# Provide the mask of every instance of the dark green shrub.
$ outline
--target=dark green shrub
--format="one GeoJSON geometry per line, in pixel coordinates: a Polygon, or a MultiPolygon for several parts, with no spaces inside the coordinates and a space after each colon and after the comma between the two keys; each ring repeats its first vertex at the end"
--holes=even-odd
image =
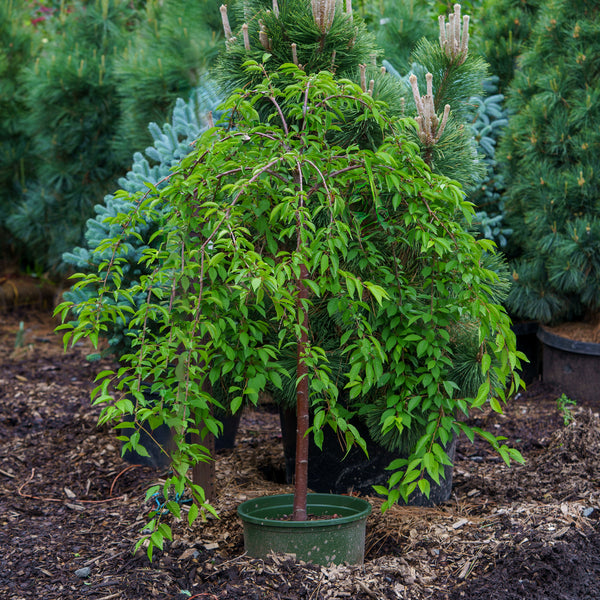
{"type": "Polygon", "coordinates": [[[418,41],[422,38],[435,39],[438,32],[438,25],[436,17],[429,5],[418,0],[410,0],[403,2],[397,2],[393,0],[386,0],[382,2],[372,2],[367,5],[369,10],[365,18],[371,31],[375,33],[376,42],[383,52],[383,56],[399,73],[407,73],[410,69],[410,57],[418,41]]]}
{"type": "Polygon", "coordinates": [[[177,98],[187,98],[200,83],[201,78],[215,60],[222,43],[222,38],[217,0],[196,0],[192,2],[182,2],[178,0],[149,0],[144,11],[140,13],[140,24],[128,39],[127,51],[115,59],[115,75],[119,82],[117,93],[120,105],[119,134],[114,138],[112,146],[115,152],[124,159],[129,160],[132,152],[141,150],[153,142],[146,125],[151,122],[163,123],[173,109],[177,98]]]}
{"type": "Polygon", "coordinates": [[[25,186],[26,173],[35,155],[28,137],[22,125],[27,111],[25,101],[25,92],[20,80],[23,70],[30,64],[41,41],[36,38],[34,28],[27,25],[28,9],[17,2],[2,2],[0,6],[0,231],[2,238],[0,245],[0,253],[6,256],[11,255],[16,258],[19,251],[7,230],[6,220],[25,186]]]}
{"type": "Polygon", "coordinates": [[[117,179],[125,170],[111,148],[113,138],[118,135],[119,104],[116,100],[118,83],[115,78],[112,63],[125,44],[127,27],[131,25],[134,14],[127,0],[98,0],[82,8],[77,8],[67,15],[62,33],[48,41],[34,66],[28,68],[24,76],[26,116],[23,124],[35,153],[22,197],[15,199],[6,223],[11,232],[27,250],[28,263],[45,268],[59,269],[61,253],[80,241],[84,224],[95,203],[115,186],[117,179]]]}
{"type": "Polygon", "coordinates": [[[520,67],[510,87],[508,108],[513,112],[501,148],[506,170],[505,182],[507,187],[506,208],[508,223],[514,230],[510,249],[514,259],[514,283],[508,300],[510,308],[519,316],[550,322],[589,317],[600,309],[600,201],[598,182],[600,169],[600,3],[590,0],[551,0],[540,9],[529,47],[521,56],[520,67]]]}
{"type": "Polygon", "coordinates": [[[522,52],[533,28],[538,10],[544,3],[540,0],[484,0],[481,7],[477,12],[477,47],[488,63],[493,74],[499,77],[498,90],[504,94],[513,77],[517,64],[518,58],[522,52]]]}
{"type": "Polygon", "coordinates": [[[29,64],[22,79],[22,102],[25,109],[16,123],[21,134],[8,148],[15,158],[8,166],[13,180],[18,172],[18,188],[7,188],[7,208],[0,218],[22,250],[24,266],[58,272],[65,270],[60,259],[63,252],[82,242],[83,229],[94,205],[117,186],[117,179],[127,171],[133,152],[153,142],[146,125],[153,121],[161,123],[166,120],[178,97],[188,97],[214,55],[219,36],[214,29],[219,19],[205,18],[218,10],[215,0],[207,0],[189,5],[182,2],[150,0],[144,3],[127,0],[75,0],[61,5],[49,20],[38,23],[47,39],[35,64],[29,64]],[[33,152],[27,157],[21,147],[26,144],[33,152]]]}

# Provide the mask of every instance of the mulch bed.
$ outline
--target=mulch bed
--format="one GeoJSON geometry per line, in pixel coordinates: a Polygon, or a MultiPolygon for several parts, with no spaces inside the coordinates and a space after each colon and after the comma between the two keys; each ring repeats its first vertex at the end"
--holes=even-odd
{"type": "Polygon", "coordinates": [[[284,465],[278,416],[268,404],[243,413],[235,448],[218,452],[216,460],[219,517],[190,528],[175,522],[175,539],[149,563],[144,551],[131,552],[152,505],[144,502],[145,491],[166,474],[152,468],[127,465],[122,459],[113,431],[96,427],[98,409],[90,406],[89,395],[96,368],[84,359],[89,349],[83,344],[65,353],[47,313],[14,309],[0,314],[0,598],[20,599],[245,599],[316,600],[334,598],[370,599],[527,600],[583,600],[600,598],[600,418],[582,405],[573,408],[573,421],[566,426],[555,402],[561,391],[536,382],[512,401],[502,416],[486,411],[473,416],[472,422],[506,436],[526,456],[527,464],[508,467],[483,443],[460,440],[455,463],[452,500],[436,508],[396,507],[381,515],[379,498],[372,497],[373,511],[368,521],[366,563],[362,566],[319,567],[279,555],[263,560],[246,557],[236,507],[241,501],[259,495],[292,491],[283,481],[284,465]],[[21,320],[25,336],[18,348],[14,346],[21,320]]]}

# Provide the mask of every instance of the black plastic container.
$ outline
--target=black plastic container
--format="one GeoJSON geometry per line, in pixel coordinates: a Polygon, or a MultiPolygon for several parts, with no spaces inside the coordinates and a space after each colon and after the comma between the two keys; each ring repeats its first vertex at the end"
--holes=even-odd
{"type": "Polygon", "coordinates": [[[575,341],[552,333],[542,326],[538,330],[537,335],[543,346],[543,381],[548,383],[555,384],[572,400],[596,410],[600,409],[600,344],[595,343],[575,341]]]}
{"type": "Polygon", "coordinates": [[[513,323],[512,329],[516,336],[517,350],[523,353],[528,358],[529,362],[522,362],[520,376],[526,384],[531,383],[541,377],[542,365],[542,359],[541,344],[537,334],[539,327],[538,322],[529,321],[513,323]]]}
{"type": "MultiPolygon", "coordinates": [[[[313,491],[319,493],[344,494],[355,492],[367,495],[375,495],[372,485],[385,485],[391,474],[386,468],[394,459],[402,458],[399,454],[387,451],[370,438],[367,428],[355,423],[361,435],[367,444],[368,456],[356,445],[347,454],[332,430],[326,428],[322,451],[311,441],[309,446],[308,487],[313,491]]],[[[430,483],[431,489],[429,499],[417,489],[411,495],[407,504],[413,506],[436,506],[450,499],[452,488],[453,466],[445,466],[445,478],[440,477],[439,485],[426,476],[430,483]]],[[[280,412],[286,469],[286,477],[289,484],[293,481],[295,454],[295,413],[291,410],[280,412]]],[[[457,439],[453,438],[448,445],[446,451],[451,461],[454,461],[457,439]]]]}
{"type": "MultiPolygon", "coordinates": [[[[153,430],[146,424],[143,428],[139,428],[140,434],[139,442],[148,452],[149,456],[144,456],[131,450],[126,451],[123,457],[127,463],[153,467],[162,469],[168,467],[171,461],[170,452],[174,449],[173,432],[167,425],[162,425],[153,430]]],[[[217,417],[223,424],[223,429],[220,436],[216,437],[214,446],[216,451],[234,447],[238,428],[241,416],[241,410],[235,415],[225,415],[217,417]]],[[[130,436],[134,431],[133,425],[131,428],[118,429],[118,435],[130,436]]],[[[128,419],[124,419],[124,422],[133,422],[128,419]]]]}

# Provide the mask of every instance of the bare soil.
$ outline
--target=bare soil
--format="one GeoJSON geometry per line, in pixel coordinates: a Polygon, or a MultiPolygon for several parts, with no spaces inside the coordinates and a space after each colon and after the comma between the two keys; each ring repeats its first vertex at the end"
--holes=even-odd
{"type": "Polygon", "coordinates": [[[175,522],[176,537],[150,563],[143,551],[131,552],[153,504],[144,502],[145,491],[166,473],[147,467],[135,467],[122,460],[114,432],[96,426],[98,409],[90,405],[89,395],[97,365],[86,361],[87,348],[83,344],[65,353],[47,311],[12,309],[0,313],[0,599],[35,599],[239,599],[321,600],[332,598],[372,599],[509,600],[583,600],[600,599],[600,418],[584,406],[573,407],[571,424],[566,425],[555,401],[562,391],[536,382],[510,402],[502,416],[485,411],[472,416],[472,422],[506,436],[526,457],[526,464],[508,467],[483,443],[460,440],[455,463],[452,500],[436,508],[396,507],[381,515],[379,497],[369,497],[374,509],[368,521],[366,558],[364,566],[320,567],[295,561],[291,556],[273,556],[263,561],[245,556],[236,506],[248,497],[291,491],[283,481],[285,471],[278,416],[268,404],[244,413],[234,448],[220,451],[216,456],[218,518],[190,528],[175,522]],[[20,347],[14,349],[21,320],[24,334],[20,347]]]}
{"type": "Polygon", "coordinates": [[[600,317],[596,316],[589,321],[583,322],[568,322],[552,327],[544,327],[553,334],[571,339],[576,341],[590,343],[600,343],[600,317]]]}

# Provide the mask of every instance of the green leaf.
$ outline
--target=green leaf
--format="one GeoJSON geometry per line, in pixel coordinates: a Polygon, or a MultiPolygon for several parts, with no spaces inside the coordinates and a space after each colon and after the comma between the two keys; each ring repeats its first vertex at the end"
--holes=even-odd
{"type": "Polygon", "coordinates": [[[320,430],[314,430],[313,433],[313,437],[315,445],[322,451],[322,447],[324,439],[324,433],[322,429],[318,429],[320,430]]]}
{"type": "Polygon", "coordinates": [[[491,398],[490,399],[490,405],[493,410],[498,413],[500,414],[504,413],[501,405],[497,398],[493,397],[491,398]]]}
{"type": "Polygon", "coordinates": [[[151,534],[150,539],[152,543],[153,544],[161,550],[163,550],[164,542],[164,537],[162,533],[158,531],[156,531],[151,534]]]}
{"type": "Polygon", "coordinates": [[[483,406],[487,400],[490,392],[490,382],[487,378],[479,387],[476,398],[471,405],[476,408],[483,406]]]}
{"type": "Polygon", "coordinates": [[[488,372],[491,365],[491,357],[488,353],[484,353],[481,360],[481,365],[482,373],[485,374],[488,372]]]}
{"type": "Polygon", "coordinates": [[[311,289],[311,290],[316,296],[320,297],[321,295],[321,291],[319,285],[314,281],[310,279],[304,279],[303,282],[304,285],[311,289]]]}
{"type": "Polygon", "coordinates": [[[418,482],[419,491],[420,490],[428,499],[430,495],[430,483],[427,479],[423,478],[418,482]]]}
{"type": "Polygon", "coordinates": [[[241,396],[235,396],[231,401],[230,407],[233,414],[237,413],[237,412],[240,408],[243,402],[243,397],[241,396]]]}
{"type": "Polygon", "coordinates": [[[190,506],[188,514],[188,524],[191,526],[196,519],[199,513],[199,509],[197,504],[193,502],[190,506]]]}
{"type": "Polygon", "coordinates": [[[384,299],[389,299],[388,293],[380,286],[367,282],[364,283],[370,293],[375,299],[379,305],[382,305],[384,299]]]}

